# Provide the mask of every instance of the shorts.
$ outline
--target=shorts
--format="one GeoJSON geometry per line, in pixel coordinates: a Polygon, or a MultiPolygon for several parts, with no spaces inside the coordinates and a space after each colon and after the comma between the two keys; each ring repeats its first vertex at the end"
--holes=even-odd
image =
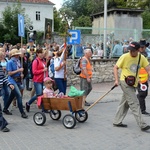
{"type": "Polygon", "coordinates": [[[92,88],[92,79],[91,82],[88,82],[87,79],[83,78],[80,77],[80,90],[84,90],[84,96],[86,96],[91,92],[92,88]]]}

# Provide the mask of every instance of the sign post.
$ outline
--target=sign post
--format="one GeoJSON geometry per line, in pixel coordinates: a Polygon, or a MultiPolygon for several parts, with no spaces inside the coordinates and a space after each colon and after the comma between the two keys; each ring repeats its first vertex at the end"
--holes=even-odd
{"type": "MultiPolygon", "coordinates": [[[[68,31],[72,36],[67,38],[67,44],[74,45],[82,43],[81,42],[81,31],[79,30],[68,30],[68,31]]],[[[73,46],[73,59],[75,56],[75,49],[73,46]]]]}
{"type": "MultiPolygon", "coordinates": [[[[25,36],[24,23],[24,16],[20,14],[18,14],[18,36],[20,36],[21,38],[21,47],[22,49],[23,42],[22,37],[24,37],[25,36]]],[[[21,56],[21,63],[23,67],[23,59],[21,56]]]]}
{"type": "MultiPolygon", "coordinates": [[[[67,37],[71,37],[72,36],[68,31],[68,24],[66,24],[65,31],[65,33],[63,34],[59,34],[64,37],[64,47],[65,51],[64,56],[64,61],[66,61],[67,55],[66,48],[67,50],[67,37]]],[[[64,79],[66,79],[66,64],[64,67],[64,79]]]]}

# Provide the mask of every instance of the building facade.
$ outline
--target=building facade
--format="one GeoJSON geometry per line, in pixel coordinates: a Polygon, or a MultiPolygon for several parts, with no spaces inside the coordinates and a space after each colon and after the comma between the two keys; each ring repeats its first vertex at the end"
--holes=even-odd
{"type": "MultiPolygon", "coordinates": [[[[25,13],[30,19],[32,23],[27,28],[31,31],[35,30],[38,31],[45,31],[46,25],[45,23],[48,21],[45,20],[50,20],[49,22],[51,25],[51,29],[53,33],[54,28],[53,17],[53,9],[54,3],[53,3],[48,0],[20,0],[22,8],[25,8],[25,13]]],[[[18,0],[0,0],[0,20],[2,17],[2,13],[7,6],[12,6],[13,4],[18,2],[18,0]]]]}
{"type": "MultiPolygon", "coordinates": [[[[114,36],[115,39],[123,39],[121,38],[128,39],[129,37],[133,37],[136,41],[137,37],[141,37],[141,33],[143,28],[143,21],[141,15],[141,13],[144,11],[140,9],[123,9],[115,8],[107,11],[107,34],[110,36],[114,36]]],[[[99,12],[101,13],[98,13],[91,15],[92,19],[93,26],[91,27],[93,28],[92,33],[95,34],[99,34],[103,35],[104,31],[104,12],[99,12]]]]}

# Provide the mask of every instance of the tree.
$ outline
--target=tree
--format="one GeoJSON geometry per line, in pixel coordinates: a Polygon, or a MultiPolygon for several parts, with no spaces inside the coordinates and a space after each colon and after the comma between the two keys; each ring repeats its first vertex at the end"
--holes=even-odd
{"type": "Polygon", "coordinates": [[[59,32],[61,22],[62,18],[60,16],[60,12],[58,11],[57,10],[54,6],[54,30],[55,32],[59,32]]]}
{"type": "Polygon", "coordinates": [[[65,7],[63,7],[59,10],[63,21],[66,22],[68,27],[70,28],[73,20],[75,18],[76,14],[76,12],[72,11],[71,8],[65,7]]]}
{"type": "Polygon", "coordinates": [[[16,3],[18,4],[14,4],[11,8],[11,6],[7,6],[4,11],[3,13],[2,11],[2,24],[1,28],[2,27],[4,32],[2,36],[3,40],[6,42],[11,42],[13,44],[20,43],[20,37],[18,37],[18,14],[21,14],[26,17],[25,18],[25,24],[30,24],[30,20],[27,15],[25,15],[25,10],[25,9],[21,7],[21,3],[16,3]]]}

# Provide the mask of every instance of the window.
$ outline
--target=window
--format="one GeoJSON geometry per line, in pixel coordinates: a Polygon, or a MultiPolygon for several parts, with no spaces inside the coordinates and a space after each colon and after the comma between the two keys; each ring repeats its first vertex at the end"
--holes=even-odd
{"type": "Polygon", "coordinates": [[[36,11],[36,20],[40,20],[40,12],[38,11],[36,11]]]}

